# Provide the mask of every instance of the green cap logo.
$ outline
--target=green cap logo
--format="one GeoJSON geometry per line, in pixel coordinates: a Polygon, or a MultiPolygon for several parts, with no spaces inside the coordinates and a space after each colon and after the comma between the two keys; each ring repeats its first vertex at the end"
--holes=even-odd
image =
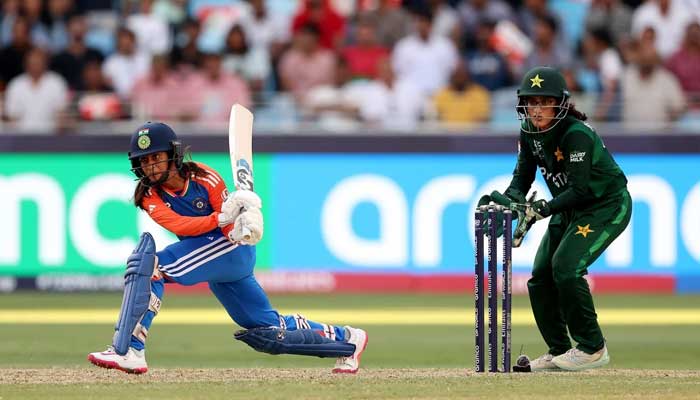
{"type": "Polygon", "coordinates": [[[531,83],[532,81],[531,88],[536,86],[540,88],[542,88],[541,83],[544,82],[544,79],[540,78],[538,73],[535,77],[530,79],[531,83]]]}

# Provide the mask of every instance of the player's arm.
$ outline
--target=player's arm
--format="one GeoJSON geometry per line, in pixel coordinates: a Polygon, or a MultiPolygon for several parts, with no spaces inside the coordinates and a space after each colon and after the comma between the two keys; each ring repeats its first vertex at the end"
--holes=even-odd
{"type": "Polygon", "coordinates": [[[518,157],[515,169],[513,173],[513,177],[509,186],[505,191],[505,195],[516,202],[521,203],[525,203],[525,197],[530,189],[535,177],[537,169],[537,162],[529,145],[521,132],[518,149],[518,157]]]}
{"type": "Polygon", "coordinates": [[[577,131],[567,134],[562,144],[564,149],[564,163],[568,178],[567,189],[549,202],[550,215],[575,208],[591,200],[592,195],[589,189],[589,182],[591,173],[594,141],[585,133],[577,131]]]}
{"type": "Polygon", "coordinates": [[[221,213],[222,205],[228,194],[228,191],[225,182],[218,173],[206,165],[201,163],[197,163],[198,167],[202,168],[206,172],[204,176],[196,176],[195,178],[197,182],[203,185],[209,194],[209,201],[214,211],[221,213]]]}
{"type": "Polygon", "coordinates": [[[207,216],[195,217],[182,216],[171,209],[155,194],[150,196],[145,197],[143,201],[143,208],[154,221],[169,231],[179,236],[197,236],[208,232],[218,227],[218,212],[214,212],[207,216]]]}

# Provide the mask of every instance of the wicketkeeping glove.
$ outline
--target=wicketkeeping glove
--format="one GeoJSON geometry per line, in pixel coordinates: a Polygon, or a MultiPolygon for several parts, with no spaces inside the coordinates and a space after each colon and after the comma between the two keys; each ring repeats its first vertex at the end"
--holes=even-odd
{"type": "Polygon", "coordinates": [[[525,211],[534,213],[537,220],[538,220],[551,216],[551,211],[547,201],[543,199],[540,199],[531,204],[530,209],[525,211]]]}
{"type": "Polygon", "coordinates": [[[519,221],[513,233],[513,238],[512,245],[516,248],[520,246],[525,236],[534,223],[538,220],[545,218],[544,214],[550,215],[549,206],[545,200],[535,200],[537,192],[535,190],[526,203],[513,203],[509,206],[514,213],[519,215],[519,221]]]}
{"type": "MultiPolygon", "coordinates": [[[[497,191],[493,191],[490,195],[485,195],[480,198],[478,202],[478,206],[493,204],[500,205],[505,207],[509,207],[514,200],[503,194],[497,191]]],[[[503,232],[503,214],[498,213],[496,217],[496,237],[502,236],[503,232]]],[[[486,222],[486,228],[488,231],[488,214],[486,211],[484,214],[484,219],[486,222]]],[[[517,213],[513,213],[513,218],[517,220],[517,213]]]]}

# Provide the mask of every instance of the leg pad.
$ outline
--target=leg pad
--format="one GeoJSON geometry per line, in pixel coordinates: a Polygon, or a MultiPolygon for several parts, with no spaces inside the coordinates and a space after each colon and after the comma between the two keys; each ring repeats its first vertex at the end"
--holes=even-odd
{"type": "Polygon", "coordinates": [[[235,333],[235,338],[244,342],[254,349],[258,351],[276,355],[279,354],[290,354],[323,357],[332,357],[332,358],[352,356],[355,351],[355,345],[350,343],[331,340],[312,329],[299,329],[291,331],[274,327],[267,328],[257,328],[246,330],[242,330],[235,333]]]}
{"type": "Polygon", "coordinates": [[[150,307],[156,311],[160,308],[160,302],[158,298],[156,302],[152,301],[151,284],[151,279],[157,260],[155,253],[155,243],[153,237],[148,233],[143,233],[136,248],[128,258],[125,276],[124,294],[118,321],[115,327],[115,333],[113,339],[113,346],[117,354],[122,355],[126,354],[133,332],[138,331],[137,337],[145,339],[146,333],[137,328],[141,320],[150,307]]]}

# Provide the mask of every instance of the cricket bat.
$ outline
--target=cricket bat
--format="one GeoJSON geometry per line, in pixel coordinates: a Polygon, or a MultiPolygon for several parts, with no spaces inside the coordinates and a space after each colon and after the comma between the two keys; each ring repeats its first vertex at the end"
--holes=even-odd
{"type": "MultiPolygon", "coordinates": [[[[234,183],[236,190],[253,190],[254,185],[253,174],[252,145],[253,115],[250,110],[239,104],[235,104],[231,107],[229,123],[229,143],[230,159],[234,183]]],[[[250,239],[250,232],[243,228],[244,240],[250,239]]]]}

